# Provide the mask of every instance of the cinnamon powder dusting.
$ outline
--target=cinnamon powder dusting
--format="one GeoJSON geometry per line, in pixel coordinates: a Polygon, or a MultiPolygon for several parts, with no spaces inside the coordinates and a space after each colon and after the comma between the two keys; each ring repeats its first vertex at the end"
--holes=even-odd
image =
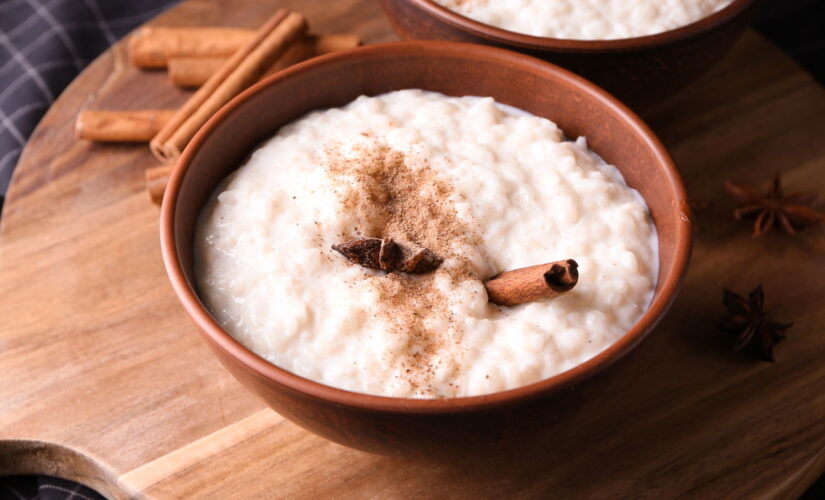
{"type": "Polygon", "coordinates": [[[439,350],[459,343],[462,335],[461,327],[452,317],[449,298],[435,286],[436,279],[447,278],[451,283],[476,278],[469,258],[461,253],[459,248],[468,245],[479,245],[481,240],[476,230],[458,217],[452,199],[455,195],[452,186],[440,178],[426,162],[410,160],[401,152],[379,145],[358,147],[355,155],[344,156],[332,149],[328,149],[326,170],[340,187],[337,191],[343,210],[356,216],[359,225],[342,238],[388,238],[425,247],[444,259],[444,264],[434,272],[423,274],[392,273],[375,276],[366,274],[362,277],[378,290],[379,299],[374,311],[390,328],[390,333],[404,336],[404,348],[397,354],[403,376],[416,392],[437,397],[451,395],[438,392],[433,382],[439,363],[435,356],[439,350]]]}

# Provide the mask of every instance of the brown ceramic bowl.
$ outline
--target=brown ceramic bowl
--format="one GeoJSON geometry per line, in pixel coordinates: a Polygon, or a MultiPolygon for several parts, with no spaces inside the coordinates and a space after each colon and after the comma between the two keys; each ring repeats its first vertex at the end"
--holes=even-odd
{"type": "Polygon", "coordinates": [[[700,76],[721,58],[741,35],[753,16],[761,0],[735,0],[717,13],[680,28],[649,36],[612,40],[573,40],[531,36],[502,29],[470,19],[429,0],[380,0],[394,29],[402,38],[410,40],[447,40],[486,44],[510,49],[533,55],[571,70],[599,84],[630,105],[645,107],[665,100],[700,76]]]}
{"type": "Polygon", "coordinates": [[[521,54],[485,46],[444,42],[402,42],[364,47],[307,61],[262,81],[226,105],[198,133],[183,154],[172,175],[165,194],[161,216],[161,241],[164,263],[177,295],[216,355],[229,371],[283,416],[313,432],[345,445],[379,453],[425,457],[448,456],[454,452],[519,442],[515,437],[534,433],[567,409],[558,394],[574,392],[577,385],[625,355],[651,331],[672,303],[686,270],[692,243],[687,199],[680,175],[665,149],[646,125],[627,108],[601,89],[566,70],[521,54]],[[431,400],[379,397],[333,388],[298,376],[269,363],[240,344],[219,326],[198,298],[193,279],[193,232],[198,214],[220,181],[238,166],[259,142],[271,136],[282,126],[313,110],[344,105],[362,94],[373,95],[404,88],[420,88],[456,96],[469,95],[487,96],[553,120],[571,137],[585,135],[592,149],[619,168],[629,185],[640,191],[649,206],[658,231],[660,258],[658,283],[652,305],[640,321],[614,344],[593,359],[552,378],[512,390],[476,397],[431,400]]]}

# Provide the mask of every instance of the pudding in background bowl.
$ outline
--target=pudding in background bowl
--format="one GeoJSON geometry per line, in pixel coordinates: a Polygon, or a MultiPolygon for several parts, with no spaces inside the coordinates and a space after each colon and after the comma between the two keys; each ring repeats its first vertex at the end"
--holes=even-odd
{"type": "Polygon", "coordinates": [[[510,31],[534,36],[561,39],[586,40],[606,40],[630,38],[652,35],[679,28],[700,20],[730,5],[732,0],[433,0],[437,3],[474,20],[510,31]]]}
{"type": "Polygon", "coordinates": [[[694,2],[686,0],[637,0],[631,3],[620,0],[586,1],[549,0],[380,0],[394,30],[405,40],[445,40],[478,43],[507,48],[538,57],[566,68],[595,82],[635,108],[648,108],[665,101],[697,79],[723,57],[742,34],[756,12],[762,0],[705,0],[694,2]],[[669,6],[679,9],[676,13],[664,10],[669,6]],[[535,10],[520,10],[521,5],[527,5],[535,10]],[[539,35],[535,33],[551,33],[560,37],[539,35]],[[549,21],[542,19],[546,14],[554,17],[549,21]],[[608,13],[600,6],[612,6],[608,13]],[[667,31],[649,34],[660,29],[667,31]],[[532,34],[519,33],[519,29],[532,34]]]}
{"type": "MultiPolygon", "coordinates": [[[[434,42],[379,44],[312,60],[278,74],[250,88],[216,114],[190,144],[173,173],[164,200],[161,218],[161,241],[165,264],[177,295],[221,362],[242,382],[286,418],[338,443],[374,452],[433,458],[522,443],[524,439],[552,429],[549,424],[571,413],[565,397],[581,394],[586,383],[601,383],[594,375],[625,355],[653,329],[673,301],[686,270],[690,248],[690,222],[685,192],[678,172],[661,144],[635,115],[603,91],[571,73],[523,55],[482,46],[434,42]],[[196,252],[198,218],[239,176],[229,176],[265,140],[280,132],[290,134],[290,124],[316,110],[335,113],[364,94],[375,98],[359,101],[364,107],[386,108],[382,95],[405,89],[421,89],[424,100],[435,92],[465,101],[465,96],[488,96],[493,99],[471,101],[493,115],[507,116],[511,108],[499,108],[491,100],[551,121],[570,138],[586,136],[588,147],[608,164],[614,165],[628,187],[615,180],[615,189],[639,203],[632,190],[639,192],[654,224],[657,251],[655,277],[640,285],[640,298],[655,281],[649,306],[636,321],[602,350],[548,378],[480,395],[438,398],[377,396],[331,386],[278,367],[237,340],[208,310],[209,298],[198,297],[198,266],[203,262],[196,252]]],[[[318,276],[298,263],[290,271],[311,286],[322,286],[327,276],[318,276]]],[[[277,238],[292,241],[301,235],[281,224],[266,227],[277,238]]],[[[343,330],[330,323],[315,332],[332,340],[343,330]]],[[[367,272],[338,259],[341,269],[363,276],[367,272]]],[[[494,130],[497,125],[477,117],[477,131],[494,130]]],[[[287,289],[278,288],[270,299],[273,309],[287,289]]],[[[268,165],[272,169],[290,169],[289,160],[268,165]]],[[[264,214],[279,207],[262,205],[255,208],[264,214]]],[[[334,307],[327,306],[318,314],[335,315],[334,307]]],[[[409,120],[415,121],[418,105],[411,107],[409,120]]],[[[526,350],[542,356],[541,347],[533,346],[526,350]]],[[[291,196],[308,195],[305,186],[291,196]]],[[[571,147],[576,143],[561,141],[557,147],[571,147]]],[[[466,331],[467,335],[479,333],[479,327],[466,331]]],[[[554,127],[547,121],[544,126],[549,133],[554,127]]],[[[508,213],[508,202],[499,207],[508,213]]],[[[260,270],[261,262],[249,261],[260,270]]],[[[502,267],[522,264],[503,262],[502,267]]],[[[559,185],[568,182],[562,174],[559,185]]]]}

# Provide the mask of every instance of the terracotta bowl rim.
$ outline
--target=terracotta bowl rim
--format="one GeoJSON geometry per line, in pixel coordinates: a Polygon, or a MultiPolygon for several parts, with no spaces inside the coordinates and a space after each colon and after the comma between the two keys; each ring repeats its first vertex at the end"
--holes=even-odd
{"type": "Polygon", "coordinates": [[[449,9],[431,0],[400,0],[410,2],[433,17],[441,20],[461,30],[492,41],[522,48],[577,53],[597,53],[647,49],[688,39],[723,24],[739,15],[759,0],[735,0],[730,4],[715,13],[678,28],[651,35],[609,40],[586,40],[564,39],[523,34],[501,28],[472,19],[449,9]]]}
{"type": "Polygon", "coordinates": [[[371,410],[407,414],[442,414],[474,411],[536,398],[558,391],[595,374],[625,355],[653,329],[673,302],[686,272],[691,250],[691,223],[687,212],[688,198],[679,172],[667,151],[649,128],[636,114],[605,91],[581,77],[550,63],[512,51],[482,45],[439,41],[419,41],[376,44],[318,57],[291,67],[260,82],[246,90],[218,111],[200,130],[186,148],[173,170],[163,200],[160,218],[160,236],[163,259],[171,284],[187,312],[209,342],[262,378],[279,387],[337,404],[371,410]],[[597,104],[609,108],[640,136],[657,159],[669,183],[667,188],[677,193],[672,205],[674,211],[683,212],[676,230],[673,257],[673,272],[665,282],[642,318],[616,342],[591,359],[555,376],[519,388],[478,396],[438,399],[397,398],[358,393],[325,385],[294,374],[267,361],[242,345],[221,328],[201,303],[195,291],[187,282],[178,257],[174,223],[179,192],[190,164],[203,143],[209,140],[219,124],[242,104],[252,99],[268,87],[332,62],[356,62],[366,59],[397,57],[411,54],[418,56],[442,56],[457,57],[497,64],[514,65],[521,69],[566,82],[592,97],[597,104]]]}

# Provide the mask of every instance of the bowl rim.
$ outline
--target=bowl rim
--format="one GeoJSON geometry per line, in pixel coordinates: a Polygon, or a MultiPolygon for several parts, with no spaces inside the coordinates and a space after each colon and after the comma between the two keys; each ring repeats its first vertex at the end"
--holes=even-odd
{"type": "Polygon", "coordinates": [[[738,16],[760,0],[734,0],[727,6],[712,14],[680,27],[655,34],[635,37],[605,40],[585,40],[544,37],[511,31],[472,19],[437,3],[433,0],[400,0],[408,1],[435,18],[439,19],[461,30],[498,43],[516,46],[525,49],[549,50],[561,52],[584,53],[618,52],[632,50],[647,49],[681,41],[691,38],[698,34],[711,30],[738,16]]]}
{"type": "Polygon", "coordinates": [[[448,414],[485,409],[518,401],[525,401],[566,388],[597,373],[625,355],[655,327],[672,303],[685,275],[691,251],[692,235],[687,194],[680,174],[670,155],[651,130],[635,113],[601,88],[569,71],[539,59],[508,50],[476,44],[438,41],[415,41],[375,44],[314,58],[286,69],[263,80],[244,91],[220,109],[197,133],[187,146],[173,170],[162,203],[160,218],[160,241],[163,260],[174,291],[206,340],[260,377],[292,391],[340,405],[375,411],[412,414],[448,414]],[[527,385],[484,395],[437,399],[401,398],[360,393],[333,387],[303,377],[272,364],[245,347],[220,327],[200,301],[193,287],[189,286],[178,258],[174,223],[179,192],[189,165],[204,142],[208,140],[221,122],[238,108],[268,87],[331,62],[357,62],[364,59],[398,57],[413,53],[417,56],[447,56],[503,64],[515,64],[521,69],[564,81],[591,96],[598,105],[606,106],[638,134],[657,159],[669,184],[677,194],[672,206],[681,216],[675,231],[672,274],[662,285],[644,315],[616,341],[594,357],[559,374],[527,385]]]}

